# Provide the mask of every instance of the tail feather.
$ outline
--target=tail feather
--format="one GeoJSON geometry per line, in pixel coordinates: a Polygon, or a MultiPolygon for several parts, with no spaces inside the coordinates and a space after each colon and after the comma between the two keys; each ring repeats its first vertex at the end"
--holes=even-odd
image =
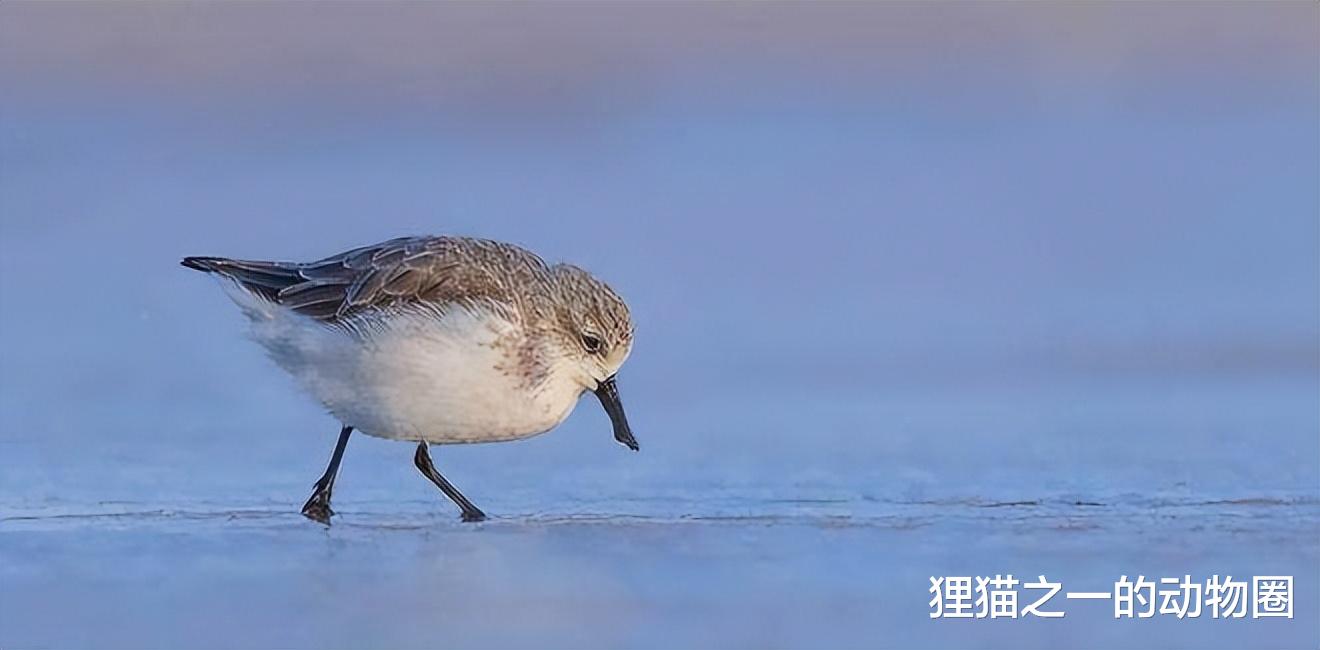
{"type": "Polygon", "coordinates": [[[217,270],[217,263],[225,261],[224,258],[197,256],[184,257],[180,265],[193,269],[205,272],[212,272],[217,270]]]}
{"type": "Polygon", "coordinates": [[[297,265],[287,263],[235,260],[226,258],[199,256],[190,256],[183,259],[180,263],[185,267],[209,273],[214,273],[230,279],[245,289],[266,297],[273,298],[282,289],[303,282],[304,278],[299,273],[297,265]]]}

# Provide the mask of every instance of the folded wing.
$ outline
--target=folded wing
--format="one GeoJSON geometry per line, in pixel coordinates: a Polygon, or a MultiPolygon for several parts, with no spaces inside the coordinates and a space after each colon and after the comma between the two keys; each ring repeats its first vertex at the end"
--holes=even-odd
{"type": "Polygon", "coordinates": [[[183,259],[184,266],[228,277],[248,291],[310,317],[332,323],[365,311],[422,303],[438,308],[454,304],[492,303],[514,309],[520,301],[516,287],[547,279],[548,268],[535,254],[512,245],[487,240],[456,237],[406,237],[358,248],[310,263],[252,261],[210,257],[190,257],[183,259]]]}

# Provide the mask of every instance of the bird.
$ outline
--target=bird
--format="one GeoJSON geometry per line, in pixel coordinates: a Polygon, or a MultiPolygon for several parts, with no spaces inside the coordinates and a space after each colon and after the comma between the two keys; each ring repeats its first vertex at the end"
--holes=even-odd
{"type": "Polygon", "coordinates": [[[330,461],[300,512],[309,519],[330,526],[332,492],[347,442],[354,431],[385,439],[415,442],[414,466],[459,507],[463,522],[484,521],[486,515],[436,470],[428,446],[520,440],[549,431],[566,419],[584,393],[593,392],[610,418],[615,441],[636,452],[639,448],[620,400],[616,377],[633,346],[634,326],[627,304],[612,288],[582,268],[566,263],[550,264],[523,247],[493,240],[458,236],[415,236],[395,238],[305,263],[244,260],[201,256],[184,257],[181,265],[215,276],[248,320],[250,336],[342,425],[330,461]]]}

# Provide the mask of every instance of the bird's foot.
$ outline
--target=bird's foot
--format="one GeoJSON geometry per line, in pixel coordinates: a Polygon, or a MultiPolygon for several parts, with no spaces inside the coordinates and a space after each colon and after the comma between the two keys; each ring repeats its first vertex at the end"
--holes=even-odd
{"type": "Polygon", "coordinates": [[[323,525],[329,526],[331,517],[334,513],[330,506],[330,492],[318,489],[313,494],[304,505],[301,511],[304,516],[323,525]]]}

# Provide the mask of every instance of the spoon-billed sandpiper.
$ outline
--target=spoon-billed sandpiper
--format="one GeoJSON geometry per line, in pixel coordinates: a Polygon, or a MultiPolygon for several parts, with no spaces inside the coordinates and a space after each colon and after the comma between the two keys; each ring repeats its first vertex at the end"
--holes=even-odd
{"type": "Polygon", "coordinates": [[[420,471],[461,508],[463,521],[480,521],[486,516],[433,467],[427,445],[517,440],[545,432],[564,421],[584,391],[593,391],[611,418],[615,440],[634,450],[639,448],[626,420],[614,377],[632,349],[633,327],[626,303],[605,284],[575,265],[548,265],[534,253],[507,243],[460,237],[408,237],[359,248],[310,263],[248,261],[209,257],[187,257],[182,265],[222,277],[227,292],[251,321],[251,335],[271,357],[343,423],[331,460],[301,512],[309,518],[328,525],[332,489],[347,441],[355,429],[376,437],[418,442],[413,462],[420,471]]]}

